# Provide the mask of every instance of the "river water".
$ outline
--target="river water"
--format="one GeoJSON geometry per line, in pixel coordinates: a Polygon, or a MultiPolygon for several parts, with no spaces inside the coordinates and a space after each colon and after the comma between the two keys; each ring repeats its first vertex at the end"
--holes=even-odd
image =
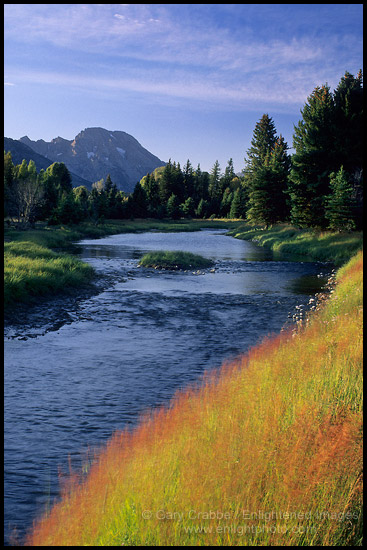
{"type": "Polygon", "coordinates": [[[330,267],[321,263],[275,260],[270,252],[251,243],[226,236],[222,231],[207,230],[193,233],[149,233],[116,235],[96,240],[85,240],[78,243],[79,257],[95,267],[103,283],[96,294],[87,298],[43,303],[21,323],[5,326],[5,544],[9,546],[9,536],[15,527],[21,538],[35,519],[57,498],[59,489],[58,474],[60,470],[67,473],[71,462],[73,468],[80,469],[86,463],[88,450],[104,443],[114,431],[135,423],[142,411],[167,403],[177,390],[199,380],[205,371],[220,366],[223,361],[235,357],[270,333],[278,333],[292,318],[297,306],[304,305],[326,280],[330,267]],[[139,259],[146,251],[161,250],[188,250],[215,260],[214,268],[201,271],[171,272],[138,267],[139,259]]]}

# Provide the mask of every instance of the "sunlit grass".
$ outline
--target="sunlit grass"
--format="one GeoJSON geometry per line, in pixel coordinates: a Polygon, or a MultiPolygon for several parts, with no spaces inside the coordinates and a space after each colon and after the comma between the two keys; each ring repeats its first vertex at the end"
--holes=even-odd
{"type": "Polygon", "coordinates": [[[311,317],[296,329],[267,340],[234,363],[206,375],[201,385],[178,393],[169,406],[146,415],[135,430],[116,433],[102,450],[84,482],[77,482],[75,473],[63,488],[63,498],[47,516],[37,522],[26,544],[37,546],[122,546],[358,546],[362,544],[362,442],[362,253],[338,272],[335,292],[311,317]]]}
{"type": "Polygon", "coordinates": [[[292,226],[282,225],[277,225],[266,229],[260,226],[253,227],[245,224],[241,227],[238,227],[230,231],[229,235],[245,240],[251,240],[263,246],[270,248],[275,252],[301,257],[301,256],[320,261],[332,261],[338,266],[349,260],[356,252],[362,248],[363,242],[363,236],[362,232],[343,232],[320,231],[305,229],[298,229],[292,226]]]}
{"type": "Polygon", "coordinates": [[[92,267],[71,256],[57,253],[47,248],[28,242],[16,242],[4,243],[4,306],[6,310],[18,302],[29,302],[36,297],[53,293],[71,287],[78,287],[90,280],[93,274],[92,267]]]}

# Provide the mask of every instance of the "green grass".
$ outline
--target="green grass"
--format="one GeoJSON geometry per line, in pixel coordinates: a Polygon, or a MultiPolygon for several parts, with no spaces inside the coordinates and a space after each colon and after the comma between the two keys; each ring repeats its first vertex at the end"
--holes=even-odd
{"type": "Polygon", "coordinates": [[[19,241],[4,243],[4,307],[6,312],[18,302],[30,303],[38,297],[59,292],[71,287],[79,287],[87,283],[92,277],[94,272],[92,267],[69,255],[57,253],[49,249],[33,243],[19,241]]]}
{"type": "Polygon", "coordinates": [[[143,267],[151,267],[157,269],[181,270],[194,269],[192,268],[201,269],[211,267],[215,263],[209,259],[203,257],[192,253],[180,251],[155,251],[157,252],[146,253],[141,259],[139,265],[143,267]]]}
{"type": "Polygon", "coordinates": [[[49,513],[37,521],[27,539],[27,545],[41,546],[361,546],[363,529],[362,501],[363,349],[363,255],[360,253],[338,272],[336,290],[303,324],[255,347],[237,361],[207,375],[202,385],[179,392],[168,406],[144,416],[136,429],[116,433],[101,450],[85,478],[79,480],[76,473],[70,472],[69,483],[62,487],[62,498],[49,513]]]}
{"type": "Polygon", "coordinates": [[[350,259],[363,245],[363,236],[362,232],[340,232],[303,230],[287,225],[279,225],[266,229],[260,226],[252,226],[244,224],[230,231],[229,235],[239,239],[250,240],[262,246],[268,247],[276,253],[300,258],[307,258],[311,260],[324,261],[330,261],[339,266],[350,259]]]}

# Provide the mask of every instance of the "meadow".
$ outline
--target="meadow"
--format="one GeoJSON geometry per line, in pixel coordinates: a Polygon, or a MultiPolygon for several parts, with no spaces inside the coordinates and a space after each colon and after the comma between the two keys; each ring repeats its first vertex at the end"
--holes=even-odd
{"type": "Polygon", "coordinates": [[[362,302],[363,254],[359,253],[337,271],[335,288],[326,300],[318,305],[308,318],[289,331],[264,341],[234,362],[206,375],[201,383],[178,393],[168,406],[145,414],[136,429],[116,433],[85,467],[86,475],[73,472],[61,486],[61,498],[45,516],[36,522],[26,541],[26,545],[39,546],[283,546],[360,546],[362,542],[362,302]]]}

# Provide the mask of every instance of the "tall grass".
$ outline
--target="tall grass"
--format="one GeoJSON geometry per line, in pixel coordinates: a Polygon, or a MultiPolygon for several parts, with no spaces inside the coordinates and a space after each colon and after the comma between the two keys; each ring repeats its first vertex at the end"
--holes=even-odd
{"type": "Polygon", "coordinates": [[[84,482],[71,473],[69,484],[63,486],[62,498],[45,517],[37,521],[25,544],[37,546],[119,546],[220,546],[359,546],[362,539],[362,444],[362,252],[339,271],[336,289],[327,302],[304,323],[291,331],[265,341],[236,362],[206,376],[201,385],[178,393],[169,406],[146,415],[135,430],[116,433],[101,451],[84,482]]]}
{"type": "Polygon", "coordinates": [[[287,225],[276,225],[266,229],[260,226],[250,226],[245,224],[230,231],[229,235],[245,240],[251,240],[261,245],[272,249],[275,253],[288,254],[320,261],[331,261],[340,266],[351,258],[356,252],[362,248],[363,242],[363,236],[362,232],[343,232],[319,231],[308,229],[299,229],[295,227],[287,225]]]}
{"type": "Polygon", "coordinates": [[[92,267],[69,255],[57,253],[47,248],[28,242],[4,242],[4,306],[6,311],[17,302],[28,302],[37,297],[63,290],[69,287],[78,287],[90,280],[93,274],[92,267]]]}

